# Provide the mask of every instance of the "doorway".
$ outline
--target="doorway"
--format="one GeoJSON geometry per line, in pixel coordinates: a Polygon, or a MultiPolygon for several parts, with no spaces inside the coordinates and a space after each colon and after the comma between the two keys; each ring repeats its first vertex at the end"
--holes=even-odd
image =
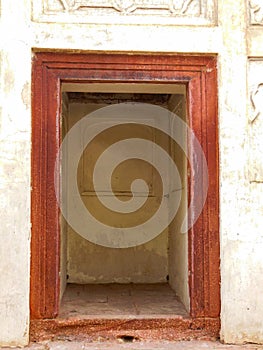
{"type": "MultiPolygon", "coordinates": [[[[183,151],[167,136],[172,127],[169,115],[154,116],[150,109],[148,115],[135,115],[131,121],[135,124],[137,119],[151,118],[155,128],[146,125],[122,124],[124,117],[115,115],[116,126],[97,136],[84,150],[80,161],[78,173],[78,185],[82,200],[87,208],[100,222],[117,227],[134,227],[134,230],[140,230],[139,223],[148,220],[156,211],[157,206],[165,199],[166,208],[162,213],[168,217],[165,229],[153,239],[149,239],[146,243],[124,248],[107,247],[91,242],[73,229],[63,217],[61,228],[60,294],[61,302],[59,316],[67,317],[79,315],[85,316],[106,314],[143,315],[165,316],[174,314],[186,315],[190,308],[188,274],[187,234],[181,234],[179,227],[187,213],[187,158],[183,151]],[[96,180],[100,182],[95,191],[92,178],[95,164],[100,155],[115,142],[130,139],[135,137],[159,144],[177,165],[180,177],[179,186],[173,183],[168,161],[164,164],[166,176],[162,180],[169,182],[167,193],[163,193],[161,179],[151,165],[141,160],[132,158],[113,173],[112,182],[113,194],[106,187],[105,178],[110,175],[110,163],[116,156],[113,151],[109,151],[101,172],[96,180]],[[106,209],[101,202],[105,197],[110,207],[114,195],[123,204],[134,197],[142,199],[148,198],[148,204],[137,210],[136,215],[118,214],[106,209]],[[145,181],[149,189],[148,195],[144,188],[131,192],[131,184],[138,176],[145,181]],[[180,207],[173,210],[175,193],[180,197],[180,207]],[[178,212],[171,224],[168,222],[169,212],[178,212]],[[168,134],[158,132],[159,123],[168,134]]],[[[145,85],[105,84],[82,84],[80,93],[74,84],[62,84],[62,123],[63,139],[67,136],[73,126],[99,109],[105,108],[105,114],[103,119],[107,119],[107,106],[118,105],[130,103],[131,109],[136,104],[158,106],[172,112],[186,124],[186,90],[184,85],[169,85],[149,84],[145,85]]],[[[153,145],[146,145],[144,156],[147,151],[155,162],[161,162],[153,145]]],[[[67,164],[72,156],[68,146],[62,156],[67,164]]],[[[75,142],[82,142],[84,128],[80,128],[75,142]]],[[[186,147],[186,129],[179,132],[185,132],[183,140],[186,147]]],[[[103,226],[98,234],[104,234],[103,226]]],[[[121,143],[117,152],[121,152],[121,143]]],[[[148,230],[153,229],[149,223],[148,230]]],[[[91,223],[88,230],[92,230],[91,223]]],[[[110,122],[113,117],[108,117],[110,122]]]]}
{"type": "MultiPolygon", "coordinates": [[[[51,319],[68,319],[78,316],[82,319],[101,318],[142,317],[150,322],[153,318],[164,319],[185,318],[186,330],[190,321],[198,323],[197,327],[218,332],[220,303],[219,290],[218,171],[216,64],[216,58],[201,56],[154,55],[88,54],[69,54],[35,53],[33,68],[33,134],[32,157],[32,215],[31,302],[31,327],[33,334],[38,320],[51,319]],[[152,131],[149,127],[136,127],[133,131],[136,136],[160,142],[178,165],[183,185],[180,206],[176,216],[162,233],[150,241],[136,247],[120,248],[103,247],[80,236],[61,215],[54,191],[54,172],[57,153],[63,139],[74,125],[83,117],[99,108],[120,103],[146,103],[164,108],[175,113],[193,130],[201,145],[206,158],[209,176],[208,195],[201,215],[185,235],[179,234],[179,226],[192,199],[203,195],[202,188],[196,186],[197,176],[191,172],[189,161],[176,145],[176,151],[171,145],[170,139],[152,131]]],[[[113,136],[101,134],[83,154],[78,169],[79,190],[84,204],[105,220],[113,221],[113,225],[124,225],[126,219],[110,216],[98,207],[98,197],[107,197],[108,193],[102,185],[96,197],[91,186],[91,176],[86,165],[94,163],[101,147],[111,143],[113,139],[131,132],[130,127],[118,125],[121,129],[115,130],[113,136]]],[[[143,173],[149,188],[148,198],[153,208],[159,197],[158,175],[150,168],[139,162],[130,164],[132,171],[125,168],[116,173],[112,183],[114,195],[125,203],[132,196],[129,183],[135,175],[143,173]],[[131,176],[128,181],[121,182],[122,174],[131,176]]],[[[190,162],[194,157],[194,148],[186,132],[185,141],[189,150],[190,162]]],[[[172,202],[167,199],[167,211],[171,210],[172,202]]],[[[142,197],[146,194],[139,191],[135,196],[142,197]]],[[[143,217],[147,217],[149,210],[148,205],[143,217]]],[[[137,214],[133,220],[141,220],[137,214]]],[[[201,163],[200,175],[204,169],[201,163]]]]}

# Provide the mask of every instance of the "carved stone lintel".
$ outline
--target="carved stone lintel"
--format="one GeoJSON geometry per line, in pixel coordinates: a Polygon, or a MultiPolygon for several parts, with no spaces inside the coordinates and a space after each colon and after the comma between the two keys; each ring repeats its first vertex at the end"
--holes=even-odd
{"type": "Polygon", "coordinates": [[[194,24],[211,25],[214,21],[215,0],[33,0],[33,18],[37,21],[43,22],[84,23],[109,23],[113,22],[115,24],[119,22],[130,24],[153,23],[168,24],[194,24]]]}
{"type": "Polygon", "coordinates": [[[263,25],[263,4],[262,0],[249,0],[250,19],[250,24],[255,25],[263,25]]]}
{"type": "Polygon", "coordinates": [[[102,1],[90,0],[92,1],[84,0],[60,0],[65,10],[69,12],[72,11],[77,11],[84,8],[88,9],[95,8],[103,8],[114,9],[115,11],[128,14],[140,9],[143,10],[165,10],[170,12],[170,14],[185,14],[189,10],[189,6],[195,1],[193,0],[169,0],[165,1],[161,0],[157,1],[157,0],[152,1],[146,0],[120,0],[102,1]]]}

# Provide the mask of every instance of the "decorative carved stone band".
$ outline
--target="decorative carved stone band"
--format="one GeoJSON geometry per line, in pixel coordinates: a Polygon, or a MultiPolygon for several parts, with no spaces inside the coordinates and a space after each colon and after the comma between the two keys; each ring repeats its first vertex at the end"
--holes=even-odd
{"type": "Polygon", "coordinates": [[[139,24],[150,23],[171,24],[193,24],[210,25],[215,23],[214,12],[215,7],[214,2],[217,0],[35,0],[32,2],[33,8],[33,19],[42,22],[82,23],[112,23],[117,24],[118,22],[126,24],[139,23],[139,24]]]}
{"type": "Polygon", "coordinates": [[[175,15],[180,15],[185,14],[189,10],[189,6],[195,1],[193,0],[185,0],[181,1],[175,0],[166,0],[168,1],[160,0],[151,0],[153,1],[145,0],[113,0],[109,1],[85,0],[60,0],[65,10],[70,11],[74,11],[86,8],[104,8],[113,9],[119,12],[124,13],[130,13],[134,12],[139,9],[150,10],[166,10],[175,15]]]}
{"type": "Polygon", "coordinates": [[[255,25],[263,25],[263,1],[261,0],[247,0],[249,1],[250,17],[250,24],[255,25]]]}

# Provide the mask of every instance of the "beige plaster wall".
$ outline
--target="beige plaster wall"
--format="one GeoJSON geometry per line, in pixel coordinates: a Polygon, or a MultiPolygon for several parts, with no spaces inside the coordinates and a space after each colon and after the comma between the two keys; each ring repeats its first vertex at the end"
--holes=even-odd
{"type": "MultiPolygon", "coordinates": [[[[175,219],[169,227],[159,236],[150,242],[136,247],[125,249],[111,249],[94,244],[83,238],[70,227],[63,225],[62,232],[61,249],[63,253],[61,259],[62,277],[68,274],[68,283],[153,283],[166,282],[168,274],[170,284],[189,310],[188,271],[188,254],[187,235],[180,233],[181,225],[185,216],[187,208],[186,158],[180,147],[173,145],[167,145],[167,150],[175,161],[182,179],[183,189],[180,209],[175,219]],[[65,250],[65,237],[68,237],[67,252],[65,250]],[[67,259],[67,266],[64,265],[67,259]]],[[[88,176],[83,180],[83,173],[87,171],[86,167],[90,165],[96,149],[92,148],[88,150],[89,154],[84,153],[84,162],[80,164],[79,180],[83,201],[96,208],[95,213],[99,212],[100,208],[94,200],[94,192],[88,190],[88,184],[93,180],[88,176]]],[[[70,103],[66,120],[64,122],[68,130],[81,119],[93,111],[106,106],[102,103],[86,103],[83,99],[82,103],[70,103]]],[[[173,94],[169,99],[168,104],[162,105],[186,121],[185,94],[173,94]]],[[[119,174],[125,179],[127,172],[138,166],[136,160],[119,174]]],[[[154,196],[154,189],[158,185],[149,172],[148,180],[154,196]]],[[[159,87],[147,85],[142,91],[146,93],[152,90],[158,92],[159,87]]],[[[103,84],[97,87],[97,91],[108,89],[103,84]]],[[[148,211],[153,211],[156,199],[152,198],[153,206],[149,207],[148,211]]],[[[112,91],[121,90],[120,86],[111,86],[112,91]]],[[[126,199],[123,194],[117,193],[118,199],[126,199]]],[[[141,86],[137,86],[130,89],[137,92],[141,86]]],[[[103,196],[107,195],[103,190],[96,195],[103,196]]],[[[169,208],[175,205],[169,197],[169,208]]],[[[99,145],[93,147],[100,147],[106,140],[101,139],[99,145]]],[[[72,85],[67,88],[75,91],[77,87],[72,85]]],[[[63,294],[65,278],[62,278],[62,292],[63,294]]],[[[124,227],[127,223],[120,218],[120,222],[124,227]]],[[[94,86],[86,86],[86,90],[94,89],[94,86]]],[[[67,102],[67,97],[65,93],[63,107],[67,102]]],[[[170,191],[179,190],[170,187],[170,191]]],[[[140,213],[142,218],[145,213],[140,213]]],[[[143,195],[138,192],[137,196],[143,195]]],[[[185,92],[182,86],[181,91],[185,92]]]]}
{"type": "MultiPolygon", "coordinates": [[[[67,265],[68,283],[155,283],[166,282],[166,278],[168,274],[168,227],[160,236],[145,244],[130,248],[120,249],[108,248],[94,244],[83,238],[69,226],[67,227],[68,236],[67,265]]],[[[91,177],[87,175],[87,167],[91,166],[94,155],[97,149],[105,146],[109,140],[101,138],[87,150],[83,153],[83,162],[81,162],[78,181],[79,181],[82,199],[87,206],[94,208],[94,213],[98,219],[103,218],[103,213],[101,207],[97,202],[94,191],[92,191],[89,185],[92,181],[91,177]]],[[[69,103],[68,130],[77,122],[93,111],[108,105],[101,102],[101,103],[69,103]]],[[[126,184],[124,180],[127,178],[129,172],[137,170],[139,173],[141,165],[135,160],[122,169],[118,175],[119,179],[115,188],[117,198],[120,200],[126,200],[132,197],[127,193],[130,184],[126,184]]],[[[152,189],[153,193],[150,199],[150,204],[146,210],[148,212],[139,212],[138,219],[142,220],[146,214],[154,210],[157,204],[157,199],[155,193],[155,188],[158,184],[149,168],[144,171],[144,178],[152,189]]],[[[132,224],[125,217],[113,218],[106,218],[112,224],[118,224],[122,227],[126,227],[127,224],[132,224]]],[[[104,196],[109,196],[101,187],[99,192],[97,192],[99,199],[104,196]]],[[[128,135],[135,137],[134,133],[128,131],[128,135]]],[[[144,196],[144,193],[137,193],[136,196],[144,196]]],[[[105,165],[105,171],[103,175],[107,174],[107,165],[105,165]]],[[[107,161],[111,164],[111,158],[107,161]]],[[[79,135],[80,140],[83,135],[79,135]]]]}
{"type": "MultiPolygon", "coordinates": [[[[169,226],[169,253],[168,255],[169,261],[168,265],[169,269],[169,282],[171,286],[176,292],[188,311],[190,310],[189,286],[188,279],[188,235],[181,233],[181,226],[186,215],[188,206],[187,195],[187,160],[185,154],[178,145],[174,144],[171,147],[171,154],[176,164],[180,174],[182,187],[181,190],[181,201],[176,216],[169,226]]],[[[186,95],[184,94],[172,95],[169,101],[168,108],[179,117],[186,122],[186,95]]],[[[174,205],[172,196],[170,196],[169,207],[171,211],[174,205]]],[[[186,145],[186,134],[184,138],[186,145]]]]}
{"type": "MultiPolygon", "coordinates": [[[[260,65],[263,60],[263,48],[262,3],[258,1],[238,0],[209,1],[201,15],[196,9],[196,0],[193,8],[186,8],[186,17],[180,9],[174,14],[166,11],[167,17],[161,17],[153,9],[154,17],[136,15],[136,21],[141,25],[129,25],[129,21],[135,14],[126,15],[124,22],[121,12],[101,19],[99,11],[96,16],[70,11],[58,0],[44,1],[44,7],[40,0],[33,0],[34,12],[32,16],[31,0],[2,0],[0,21],[1,45],[1,144],[1,190],[0,277],[0,345],[22,345],[28,342],[29,318],[29,268],[30,246],[30,107],[31,55],[32,49],[59,49],[95,51],[159,52],[218,53],[220,172],[220,226],[221,248],[221,326],[221,340],[232,343],[253,342],[263,342],[262,263],[263,239],[262,233],[263,195],[262,179],[258,179],[256,173],[248,173],[255,140],[249,116],[250,110],[254,111],[250,97],[252,93],[248,80],[253,85],[254,73],[248,69],[252,61],[260,65]],[[173,14],[179,20],[170,19],[173,14]]],[[[260,170],[263,166],[261,157],[256,168],[260,170]]],[[[256,78],[261,82],[263,78],[260,70],[256,78]]]]}

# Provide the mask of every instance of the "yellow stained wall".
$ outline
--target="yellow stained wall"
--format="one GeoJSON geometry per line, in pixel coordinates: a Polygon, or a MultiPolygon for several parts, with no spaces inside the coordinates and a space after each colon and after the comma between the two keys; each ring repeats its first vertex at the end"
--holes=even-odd
{"type": "MultiPolygon", "coordinates": [[[[171,155],[179,170],[183,187],[181,203],[176,217],[168,228],[152,241],[133,248],[119,249],[106,248],[89,242],[76,233],[69,225],[67,229],[67,274],[69,283],[151,283],[166,282],[169,274],[169,283],[189,310],[188,271],[187,236],[180,233],[181,224],[186,213],[187,203],[187,191],[185,177],[186,164],[184,155],[178,146],[170,144],[167,138],[162,142],[166,143],[167,150],[171,155]]],[[[84,202],[98,217],[101,210],[100,205],[89,185],[92,179],[92,175],[85,171],[86,166],[94,161],[95,148],[105,146],[109,140],[102,139],[93,145],[93,149],[86,151],[80,164],[79,178],[80,190],[84,202]]],[[[89,113],[106,105],[102,103],[69,103],[67,126],[69,130],[76,122],[89,113]]],[[[151,203],[150,212],[158,206],[157,194],[154,187],[158,187],[158,181],[151,172],[151,167],[143,173],[139,166],[138,171],[147,182],[150,188],[150,199],[151,203]]],[[[181,94],[171,95],[166,108],[175,113],[185,121],[185,96],[181,94]]],[[[124,168],[122,173],[124,180],[116,184],[115,189],[119,199],[124,200],[129,196],[125,191],[126,185],[125,178],[130,170],[136,171],[136,162],[128,165],[132,169],[124,168]]],[[[141,137],[149,137],[156,140],[161,135],[145,135],[149,130],[135,130],[137,136],[141,133],[141,137]]],[[[139,211],[137,215],[139,221],[144,220],[148,213],[139,211]]],[[[173,205],[172,200],[167,198],[167,215],[169,215],[169,207],[173,205]]],[[[131,224],[131,220],[120,221],[121,225],[131,224]]],[[[113,217],[107,220],[112,224],[116,224],[113,217]]],[[[102,191],[99,196],[108,195],[102,191]]],[[[175,191],[171,187],[169,191],[175,191]]],[[[130,131],[121,130],[125,133],[130,131]]]]}
{"type": "MultiPolygon", "coordinates": [[[[86,240],[80,236],[68,226],[68,262],[67,266],[68,282],[73,283],[152,283],[165,282],[168,274],[168,228],[155,239],[145,244],[133,248],[117,249],[103,247],[92,243],[86,240]]],[[[104,104],[99,104],[71,103],[69,106],[69,112],[68,125],[69,129],[81,118],[92,111],[105,106],[104,104]]],[[[85,174],[82,176],[80,171],[80,182],[84,181],[82,192],[82,198],[86,205],[89,206],[98,216],[101,209],[96,198],[90,189],[88,184],[91,179],[85,174]]],[[[155,177],[150,173],[150,169],[146,169],[146,180],[151,187],[155,187],[155,177]]],[[[125,185],[120,181],[117,190],[119,199],[125,199],[125,185]]],[[[150,211],[158,207],[158,200],[154,193],[150,199],[151,205],[150,211]]],[[[87,164],[92,156],[92,151],[85,153],[83,164],[87,164]],[[85,162],[85,157],[89,158],[85,162]]],[[[130,224],[129,219],[125,219],[119,223],[124,226],[130,224]]],[[[128,169],[124,168],[123,176],[124,183],[127,175],[128,169]]],[[[139,221],[144,219],[146,213],[137,215],[139,221]]],[[[136,161],[130,166],[133,170],[137,166],[136,161]]],[[[106,195],[102,190],[100,196],[106,195]]],[[[100,146],[95,144],[95,148],[100,146]]],[[[140,167],[136,170],[140,171],[140,167]]],[[[146,134],[149,131],[145,130],[146,134]]]]}

